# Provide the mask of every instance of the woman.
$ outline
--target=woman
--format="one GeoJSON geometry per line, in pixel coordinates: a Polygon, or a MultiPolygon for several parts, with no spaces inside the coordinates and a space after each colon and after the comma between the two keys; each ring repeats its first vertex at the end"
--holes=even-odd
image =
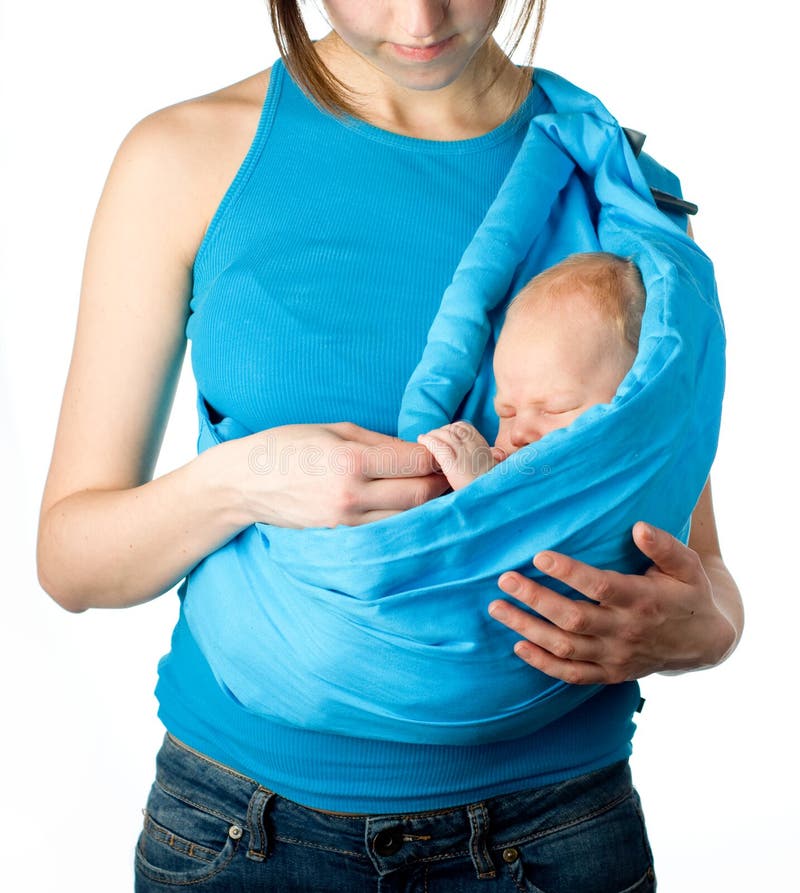
{"type": "MultiPolygon", "coordinates": [[[[43,587],[67,610],[139,604],[168,590],[205,557],[257,520],[288,527],[368,523],[433,498],[445,488],[422,447],[390,437],[399,399],[449,275],[507,170],[537,100],[529,70],[514,67],[491,37],[503,5],[486,0],[374,3],[340,0],[325,3],[333,32],[312,46],[304,36],[296,3],[273,1],[273,21],[288,61],[216,93],[157,112],[133,127],[114,160],[90,236],[76,341],[41,514],[38,569],[43,587]],[[235,413],[259,433],[225,442],[158,480],[150,480],[189,333],[196,374],[215,411],[235,413]],[[267,474],[256,460],[267,442],[281,461],[267,474]],[[378,469],[368,463],[378,452],[395,460],[378,469]],[[333,115],[337,107],[358,119],[354,128],[333,115]],[[302,458],[314,453],[316,474],[308,474],[302,458]],[[323,356],[311,376],[303,358],[323,356]],[[261,197],[260,215],[247,210],[253,197],[261,197]],[[373,166],[359,166],[369,144],[373,166]],[[318,98],[316,108],[297,85],[318,98]]],[[[305,733],[251,716],[217,687],[185,624],[179,623],[159,683],[160,714],[168,730],[137,851],[137,890],[193,885],[212,890],[483,889],[490,880],[506,889],[600,891],[655,888],[647,837],[627,769],[632,707],[616,698],[614,685],[531,737],[477,747],[434,747],[305,733]]],[[[499,587],[552,622],[540,620],[500,599],[491,614],[522,635],[518,656],[551,676],[577,683],[617,683],[665,670],[684,671],[717,664],[735,648],[742,624],[738,593],[720,557],[708,485],[695,510],[689,548],[643,523],[634,527],[634,540],[655,565],[643,578],[602,572],[550,552],[535,556],[536,567],[601,603],[579,606],[515,573],[502,575],[499,587]]],[[[519,19],[541,22],[542,7],[528,1],[519,19]]]]}

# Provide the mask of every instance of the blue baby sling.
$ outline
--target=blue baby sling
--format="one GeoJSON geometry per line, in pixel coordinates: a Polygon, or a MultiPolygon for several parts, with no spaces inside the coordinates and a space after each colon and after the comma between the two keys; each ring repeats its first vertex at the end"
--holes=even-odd
{"type": "MultiPolygon", "coordinates": [[[[247,709],[292,726],[365,738],[434,744],[475,744],[527,735],[574,709],[600,687],[570,685],[531,668],[511,653],[518,635],[487,616],[487,605],[499,595],[497,576],[513,568],[578,599],[582,596],[543,577],[530,563],[541,549],[557,549],[597,567],[641,574],[649,564],[630,539],[632,524],[642,518],[687,540],[691,515],[707,477],[717,445],[724,380],[724,334],[711,262],[685,232],[658,208],[624,132],[597,99],[548,71],[538,70],[535,78],[554,110],[534,117],[513,165],[447,287],[421,359],[406,388],[398,420],[398,435],[407,440],[457,418],[469,418],[491,442],[498,426],[493,409],[492,353],[508,301],[531,276],[574,252],[604,250],[632,258],[641,270],[648,296],[637,358],[611,403],[593,407],[573,423],[518,451],[467,487],[381,521],[355,527],[291,529],[255,523],[199,563],[187,577],[183,608],[190,628],[222,689],[247,709]]],[[[252,433],[230,416],[212,422],[200,393],[198,451],[252,433]]]]}

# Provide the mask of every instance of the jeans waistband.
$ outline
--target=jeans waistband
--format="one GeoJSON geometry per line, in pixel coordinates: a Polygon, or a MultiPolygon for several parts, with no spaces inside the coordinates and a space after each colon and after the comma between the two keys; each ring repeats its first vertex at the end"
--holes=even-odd
{"type": "Polygon", "coordinates": [[[192,749],[168,733],[158,754],[156,781],[163,790],[193,806],[250,830],[248,858],[259,860],[267,858],[270,837],[336,851],[371,860],[381,875],[415,862],[470,855],[479,878],[493,875],[492,850],[499,851],[558,831],[610,810],[633,792],[629,766],[626,760],[585,775],[542,787],[494,797],[475,803],[426,812],[354,816],[329,814],[292,802],[261,786],[258,782],[192,749]]]}

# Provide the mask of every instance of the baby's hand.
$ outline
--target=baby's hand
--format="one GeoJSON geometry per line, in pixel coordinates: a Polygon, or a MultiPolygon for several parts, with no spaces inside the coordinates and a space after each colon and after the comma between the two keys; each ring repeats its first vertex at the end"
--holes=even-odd
{"type": "Polygon", "coordinates": [[[429,450],[438,463],[453,490],[462,488],[496,465],[503,457],[499,452],[492,448],[474,426],[465,421],[458,421],[418,436],[417,440],[429,450]]]}

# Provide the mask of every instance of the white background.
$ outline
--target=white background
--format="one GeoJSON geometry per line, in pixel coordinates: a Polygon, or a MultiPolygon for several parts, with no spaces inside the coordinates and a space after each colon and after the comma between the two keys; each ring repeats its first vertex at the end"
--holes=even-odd
{"type": "MultiPolygon", "coordinates": [[[[694,225],[697,239],[715,261],[729,335],[729,376],[721,444],[712,479],[724,554],[745,595],[748,617],[745,639],[733,659],[715,671],[642,681],[647,703],[635,740],[634,774],[646,808],[662,892],[789,890],[793,881],[797,790],[794,667],[797,620],[797,448],[791,434],[797,396],[796,149],[792,136],[796,107],[796,52],[785,4],[743,3],[552,0],[537,61],[597,93],[624,124],[649,133],[647,150],[681,175],[686,196],[702,206],[694,225]]],[[[157,659],[166,651],[178,601],[172,593],[137,609],[71,615],[58,608],[37,585],[34,557],[37,515],[74,334],[84,250],[95,206],[115,151],[130,127],[153,110],[218,88],[267,67],[276,56],[265,6],[257,0],[143,0],[122,4],[92,0],[9,2],[2,7],[2,317],[0,321],[3,494],[1,505],[4,617],[0,633],[4,701],[2,809],[3,885],[8,891],[111,893],[132,889],[132,854],[162,732],[153,695],[157,659]]],[[[158,475],[190,460],[195,448],[194,383],[185,373],[160,460],[158,475]]]]}

